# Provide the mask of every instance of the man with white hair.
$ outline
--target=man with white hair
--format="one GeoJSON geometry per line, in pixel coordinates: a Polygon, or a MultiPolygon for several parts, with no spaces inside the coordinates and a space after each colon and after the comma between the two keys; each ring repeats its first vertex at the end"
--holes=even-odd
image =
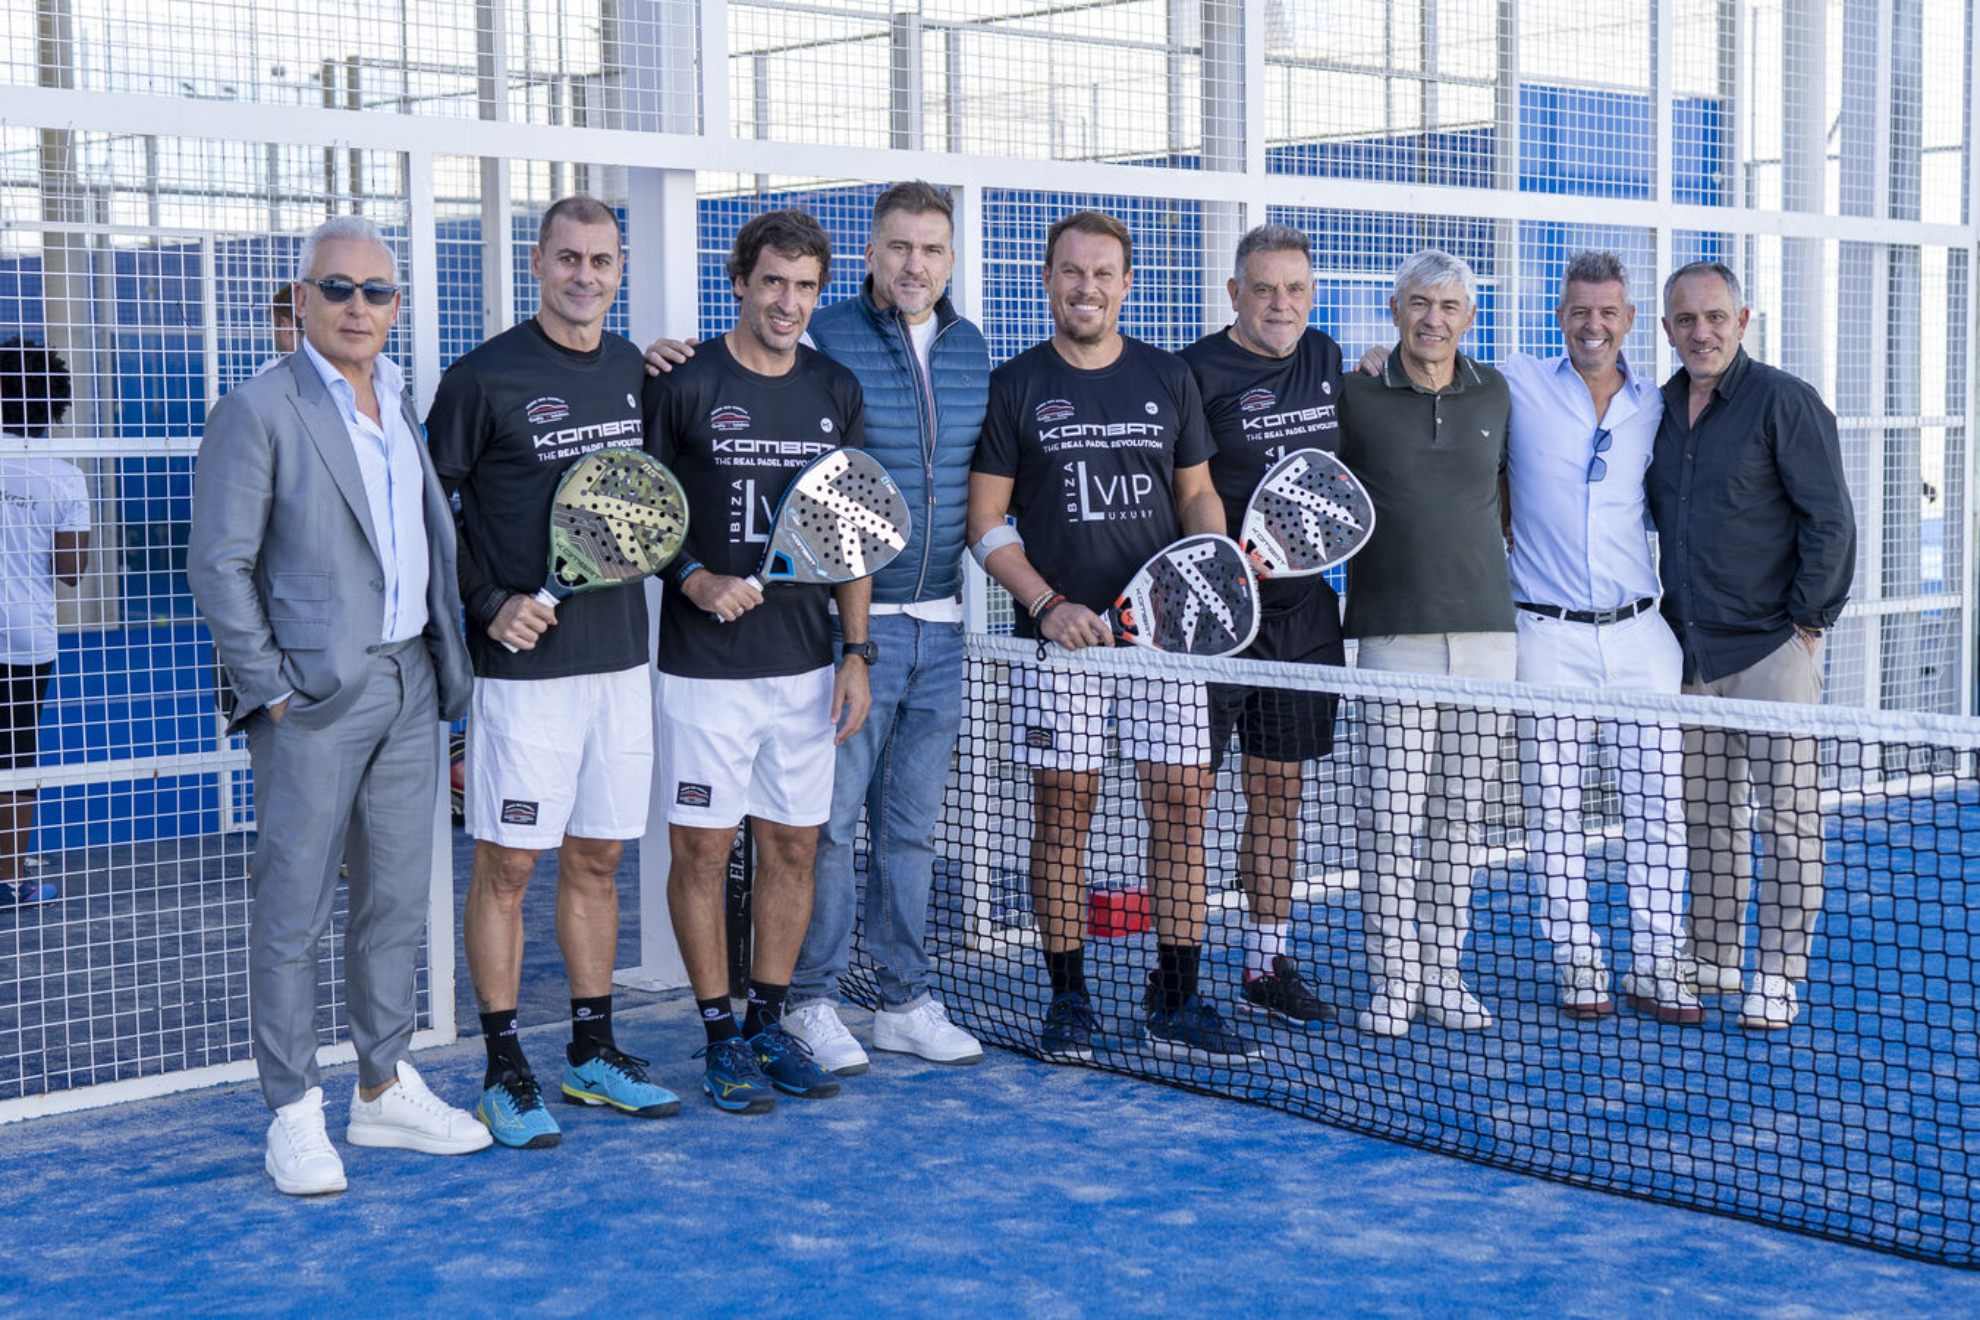
{"type": "MultiPolygon", "coordinates": [[[[1409,257],[1397,272],[1390,307],[1400,338],[1379,377],[1354,373],[1344,381],[1340,409],[1342,460],[1360,477],[1376,508],[1379,532],[1349,566],[1345,634],[1358,640],[1358,667],[1509,681],[1516,669],[1513,609],[1507,573],[1499,479],[1504,463],[1510,394],[1500,373],[1458,351],[1475,315],[1475,277],[1466,262],[1428,248],[1409,257]]],[[[1469,928],[1472,885],[1466,783],[1496,758],[1496,716],[1427,703],[1364,701],[1371,778],[1358,814],[1363,915],[1373,999],[1356,1020],[1363,1031],[1402,1036],[1419,1013],[1450,1029],[1483,1030],[1492,1018],[1461,980],[1459,965],[1469,928]]]]}
{"type": "Polygon", "coordinates": [[[429,1091],[406,1056],[415,1025],[417,954],[425,923],[438,786],[439,722],[462,714],[473,682],[459,620],[453,517],[427,457],[399,368],[381,352],[401,303],[393,255],[371,221],[351,215],[324,222],[303,243],[295,291],[304,344],[283,363],[235,388],[211,410],[196,467],[188,577],[237,698],[229,730],[246,730],[254,773],[258,837],[251,875],[249,970],[255,1052],[271,1122],[264,1164],[280,1192],[303,1196],[344,1190],[345,1170],[326,1133],[317,1061],[318,944],[329,925],[341,860],[349,861],[349,918],[344,944],[346,1013],[359,1062],[347,1133],[351,1144],[461,1155],[490,1145],[488,1130],[429,1091]]]}

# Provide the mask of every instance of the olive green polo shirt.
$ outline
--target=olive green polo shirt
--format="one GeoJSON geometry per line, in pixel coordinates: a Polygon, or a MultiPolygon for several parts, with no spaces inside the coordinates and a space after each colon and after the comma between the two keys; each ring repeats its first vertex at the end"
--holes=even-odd
{"type": "Polygon", "coordinates": [[[1376,525],[1367,546],[1348,565],[1344,635],[1355,638],[1410,634],[1513,631],[1514,615],[1500,515],[1498,479],[1505,462],[1510,395],[1498,371],[1459,353],[1452,383],[1434,393],[1419,386],[1405,373],[1400,352],[1392,352],[1380,378],[1353,371],[1342,384],[1340,457],[1364,484],[1376,509],[1376,525]]]}

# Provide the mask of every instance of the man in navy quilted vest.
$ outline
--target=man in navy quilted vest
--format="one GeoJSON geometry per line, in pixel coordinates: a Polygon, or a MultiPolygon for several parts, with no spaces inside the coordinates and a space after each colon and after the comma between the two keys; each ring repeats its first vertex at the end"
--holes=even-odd
{"type": "MultiPolygon", "coordinates": [[[[857,376],[866,400],[866,449],[884,464],[908,500],[915,524],[905,551],[874,578],[868,644],[846,647],[841,663],[869,664],[872,707],[864,727],[838,748],[831,818],[819,835],[812,919],[792,980],[783,1025],[808,1045],[818,1066],[844,1077],[864,1073],[870,1065],[865,1051],[841,1021],[836,1008],[861,902],[854,871],[854,838],[863,804],[868,817],[870,847],[864,896],[865,946],[875,966],[881,1002],[871,1033],[874,1048],[948,1064],[974,1064],[982,1059],[979,1043],[952,1022],[929,989],[930,963],[923,939],[932,884],[936,826],[961,721],[964,616],[960,597],[968,475],[985,412],[990,363],[980,328],[957,313],[945,292],[955,262],[952,201],[945,191],[920,180],[887,187],[874,202],[862,293],[815,312],[808,331],[813,345],[857,376]]],[[[692,349],[664,339],[648,349],[649,367],[664,371],[692,349]]]]}

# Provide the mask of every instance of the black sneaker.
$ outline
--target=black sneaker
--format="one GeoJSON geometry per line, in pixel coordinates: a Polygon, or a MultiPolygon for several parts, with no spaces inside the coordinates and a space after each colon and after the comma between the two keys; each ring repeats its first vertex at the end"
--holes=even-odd
{"type": "Polygon", "coordinates": [[[1198,1063],[1239,1063],[1249,1060],[1254,1052],[1249,1044],[1231,1032],[1213,1006],[1193,994],[1171,1013],[1157,1005],[1148,1012],[1146,1019],[1146,1036],[1151,1051],[1159,1056],[1198,1063]]]}
{"type": "Polygon", "coordinates": [[[1093,1058],[1092,1038],[1094,1027],[1094,1016],[1087,996],[1077,992],[1067,992],[1053,998],[1046,1013],[1040,1039],[1040,1054],[1048,1062],[1091,1062],[1093,1058]]]}
{"type": "Polygon", "coordinates": [[[1293,960],[1282,955],[1274,955],[1270,974],[1248,978],[1241,989],[1240,1012],[1261,1016],[1302,1026],[1338,1020],[1338,1008],[1312,992],[1293,960]]]}

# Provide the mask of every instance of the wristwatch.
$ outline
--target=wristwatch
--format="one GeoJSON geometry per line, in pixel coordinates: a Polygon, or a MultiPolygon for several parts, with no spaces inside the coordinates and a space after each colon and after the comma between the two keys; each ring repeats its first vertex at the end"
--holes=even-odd
{"type": "Polygon", "coordinates": [[[846,658],[857,658],[866,663],[869,667],[877,663],[879,656],[878,643],[870,640],[863,642],[847,642],[842,645],[842,656],[846,658]]]}

